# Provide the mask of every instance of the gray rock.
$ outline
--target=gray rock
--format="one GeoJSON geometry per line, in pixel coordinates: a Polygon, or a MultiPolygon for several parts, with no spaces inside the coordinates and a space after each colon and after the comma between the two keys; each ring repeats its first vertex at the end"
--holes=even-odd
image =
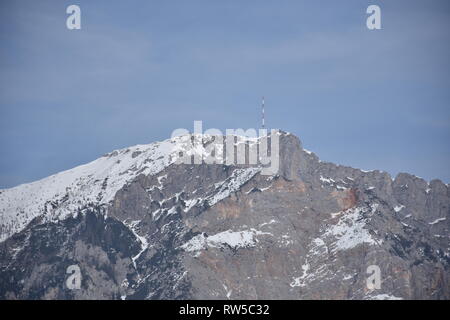
{"type": "MultiPolygon", "coordinates": [[[[171,164],[156,175],[140,175],[119,190],[110,204],[100,206],[90,203],[81,203],[76,216],[56,221],[50,221],[37,217],[24,229],[0,243],[0,299],[286,299],[450,299],[449,264],[450,256],[449,209],[450,199],[448,186],[436,179],[430,182],[405,173],[400,174],[393,180],[386,172],[374,171],[368,172],[320,161],[315,154],[302,149],[301,142],[294,135],[282,133],[280,139],[280,168],[278,176],[262,176],[247,165],[233,166],[218,164],[171,164]],[[83,279],[80,290],[70,290],[65,286],[67,265],[79,265],[83,279]],[[381,272],[381,289],[369,289],[367,267],[377,265],[381,272]]],[[[141,153],[134,151],[132,157],[138,157],[141,153]]]]}

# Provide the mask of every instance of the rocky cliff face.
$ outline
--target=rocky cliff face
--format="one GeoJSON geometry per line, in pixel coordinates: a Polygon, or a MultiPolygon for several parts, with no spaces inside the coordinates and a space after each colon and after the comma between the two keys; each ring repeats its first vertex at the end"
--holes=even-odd
{"type": "Polygon", "coordinates": [[[299,140],[291,134],[280,133],[280,169],[277,175],[262,175],[259,167],[246,165],[200,164],[177,164],[174,160],[188,140],[182,138],[115,151],[93,162],[31,184],[0,191],[0,299],[398,299],[450,299],[449,263],[450,259],[450,188],[437,179],[430,182],[408,174],[399,174],[394,180],[386,173],[378,171],[367,172],[320,161],[316,155],[303,149],[299,140]],[[80,289],[69,289],[66,284],[67,268],[71,265],[79,266],[82,278],[80,289]],[[369,288],[367,268],[374,265],[380,267],[381,288],[369,288]]]}

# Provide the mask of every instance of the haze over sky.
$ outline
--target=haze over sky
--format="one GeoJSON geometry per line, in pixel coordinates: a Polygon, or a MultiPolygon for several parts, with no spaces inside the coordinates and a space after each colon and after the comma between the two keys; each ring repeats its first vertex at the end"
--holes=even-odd
{"type": "Polygon", "coordinates": [[[105,0],[87,1],[33,1],[1,0],[0,5],[0,187],[9,187],[39,179],[49,175],[93,160],[114,149],[166,139],[175,128],[193,129],[193,120],[203,120],[204,128],[259,128],[261,95],[266,97],[267,126],[292,132],[301,139],[305,148],[313,151],[323,160],[365,169],[380,169],[390,173],[409,172],[429,180],[437,177],[450,183],[450,1],[376,0],[322,1],[213,1],[109,1],[105,0]],[[366,8],[371,4],[380,5],[382,12],[382,30],[369,31],[366,27],[366,8]],[[72,4],[80,5],[82,15],[82,30],[66,29],[66,7],[72,4]]]}

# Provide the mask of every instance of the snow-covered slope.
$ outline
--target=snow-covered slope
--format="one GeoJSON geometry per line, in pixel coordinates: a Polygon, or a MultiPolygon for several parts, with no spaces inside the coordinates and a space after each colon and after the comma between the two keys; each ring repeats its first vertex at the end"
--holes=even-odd
{"type": "Polygon", "coordinates": [[[11,235],[21,230],[33,219],[38,216],[43,215],[46,220],[62,219],[75,212],[80,207],[91,203],[99,205],[106,204],[111,201],[118,190],[141,174],[148,175],[156,174],[171,164],[175,162],[181,150],[189,154],[204,152],[204,147],[196,145],[194,149],[190,141],[190,134],[146,145],[139,145],[114,151],[87,164],[79,166],[69,170],[61,172],[38,181],[22,185],[9,189],[0,190],[0,241],[3,241],[11,235]]]}
{"type": "MultiPolygon", "coordinates": [[[[214,136],[203,134],[188,134],[145,145],[139,145],[114,151],[89,163],[61,172],[38,181],[22,185],[9,189],[0,190],[0,243],[13,234],[20,231],[36,217],[41,216],[47,221],[66,218],[68,215],[76,213],[78,209],[90,204],[105,205],[112,201],[118,191],[141,174],[146,175],[155,175],[184,156],[191,156],[195,155],[204,159],[210,155],[208,146],[213,140],[214,136]]],[[[234,189],[238,188],[242,183],[252,177],[258,171],[257,167],[252,170],[244,170],[234,179],[228,183],[235,183],[234,189]]],[[[211,205],[226,197],[230,191],[222,190],[218,195],[209,200],[211,205]]],[[[255,143],[258,139],[236,136],[236,143],[250,142],[255,143]]],[[[217,155],[217,159],[222,159],[222,155],[217,155]]]]}

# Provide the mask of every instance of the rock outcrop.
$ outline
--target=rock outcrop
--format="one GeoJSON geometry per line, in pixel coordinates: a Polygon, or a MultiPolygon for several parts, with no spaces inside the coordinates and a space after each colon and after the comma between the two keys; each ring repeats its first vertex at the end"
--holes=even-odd
{"type": "Polygon", "coordinates": [[[258,166],[214,164],[179,164],[175,162],[179,146],[187,142],[181,138],[115,151],[91,163],[30,184],[0,191],[0,299],[450,299],[450,201],[449,186],[436,179],[430,182],[402,172],[394,180],[386,172],[361,170],[320,161],[315,154],[303,149],[300,140],[291,134],[280,133],[280,169],[277,175],[262,175],[258,166]],[[79,266],[82,278],[80,289],[68,289],[66,268],[71,265],[79,266]],[[367,287],[368,266],[379,266],[381,281],[380,289],[367,287]],[[166,151],[175,145],[177,153],[166,151]]]}

